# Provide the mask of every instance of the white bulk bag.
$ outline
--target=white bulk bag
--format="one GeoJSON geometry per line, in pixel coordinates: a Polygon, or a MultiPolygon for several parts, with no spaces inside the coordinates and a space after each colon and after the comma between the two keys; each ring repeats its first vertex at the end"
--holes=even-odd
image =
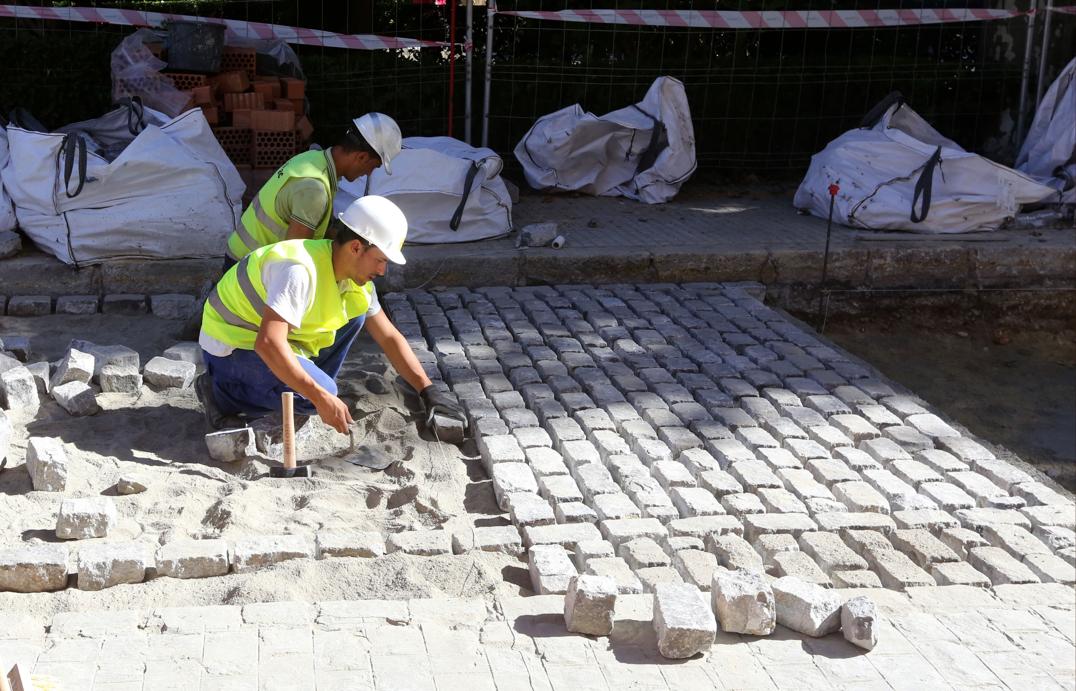
{"type": "Polygon", "coordinates": [[[694,135],[689,106],[683,84],[672,77],[660,77],[652,84],[640,103],[599,116],[586,112],[577,104],[539,118],[515,148],[515,156],[523,166],[526,179],[531,187],[541,190],[574,191],[603,196],[623,196],[648,203],[661,203],[671,200],[696,168],[694,135]]]}
{"type": "Polygon", "coordinates": [[[1036,203],[1052,193],[1050,189],[1024,174],[967,151],[941,135],[894,93],[868,114],[863,127],[846,132],[828,144],[823,151],[813,156],[808,170],[795,195],[794,206],[826,219],[830,201],[827,189],[832,182],[840,185],[834,208],[834,220],[848,226],[871,229],[905,230],[927,233],[955,233],[998,229],[1016,214],[1022,204],[1036,203]]]}
{"type": "Polygon", "coordinates": [[[383,169],[376,169],[369,178],[363,177],[353,182],[341,180],[334,202],[334,211],[341,212],[357,197],[372,193],[389,198],[401,208],[408,221],[407,243],[424,244],[465,242],[503,236],[512,230],[510,196],[500,173],[504,163],[491,149],[472,147],[461,141],[448,137],[410,137],[403,139],[403,150],[391,160],[392,175],[386,174],[383,169]]]}
{"type": "Polygon", "coordinates": [[[239,221],[244,185],[236,169],[221,149],[200,110],[189,110],[174,119],[132,102],[94,120],[69,125],[54,132],[39,132],[12,125],[8,128],[10,159],[0,174],[14,203],[19,225],[38,247],[71,265],[92,264],[119,258],[209,258],[222,256],[226,238],[239,221]]]}
{"type": "MultiPolygon", "coordinates": [[[[1076,203],[1076,57],[1064,69],[1048,90],[1038,108],[1030,130],[1022,146],[1015,165],[1016,169],[1040,180],[1060,192],[1060,201],[1067,203],[1076,203]]],[[[1058,200],[1056,196],[1048,201],[1058,200]]]]}
{"type": "MultiPolygon", "coordinates": [[[[13,204],[1,181],[0,182],[0,232],[13,230],[17,224],[13,204]]],[[[0,126],[0,171],[6,165],[9,158],[6,128],[0,126]]]]}

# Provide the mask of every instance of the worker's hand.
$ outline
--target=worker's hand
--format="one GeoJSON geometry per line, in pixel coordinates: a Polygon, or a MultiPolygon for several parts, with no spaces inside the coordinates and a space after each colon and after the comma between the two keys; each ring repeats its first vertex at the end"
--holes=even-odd
{"type": "Polygon", "coordinates": [[[318,397],[314,402],[318,414],[325,423],[341,434],[348,434],[349,426],[353,421],[346,403],[334,395],[324,391],[324,395],[318,397]]]}
{"type": "Polygon", "coordinates": [[[449,396],[432,384],[422,390],[419,395],[428,418],[435,414],[455,419],[466,423],[466,417],[461,407],[449,396]]]}

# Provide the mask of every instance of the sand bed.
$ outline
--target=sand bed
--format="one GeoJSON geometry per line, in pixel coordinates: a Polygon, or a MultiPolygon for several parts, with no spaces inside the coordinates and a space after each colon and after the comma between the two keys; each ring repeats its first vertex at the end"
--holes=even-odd
{"type": "MultiPolygon", "coordinates": [[[[424,439],[410,411],[392,385],[385,386],[386,361],[368,336],[360,336],[341,375],[341,392],[364,431],[362,443],[380,446],[400,461],[385,472],[369,471],[344,460],[350,441],[314,419],[300,432],[300,458],[314,462],[315,477],[301,480],[272,480],[265,475],[275,460],[260,456],[229,465],[209,459],[203,440],[206,427],[193,389],[154,391],[144,385],[140,395],[99,394],[100,413],[90,417],[72,418],[47,397],[35,416],[9,411],[15,429],[6,468],[0,475],[0,547],[55,540],[54,527],[62,497],[112,495],[121,520],[106,540],[139,540],[154,545],[178,538],[227,538],[288,533],[312,535],[317,530],[377,531],[388,534],[398,531],[432,529],[455,531],[502,522],[487,478],[472,451],[424,439]],[[55,437],[63,441],[70,463],[66,493],[34,492],[23,464],[28,436],[55,437]],[[148,488],[141,494],[116,496],[115,485],[121,474],[136,474],[148,488]]],[[[38,595],[0,594],[0,609],[45,613],[73,609],[228,603],[290,599],[307,600],[416,597],[438,595],[477,596],[502,587],[516,593],[518,587],[504,583],[503,572],[526,567],[515,558],[491,554],[421,557],[393,554],[378,558],[292,562],[254,573],[188,581],[167,578],[90,593],[74,590],[38,595]]],[[[0,334],[30,336],[35,355],[29,361],[60,358],[71,338],[83,338],[99,344],[122,344],[139,351],[143,364],[175,342],[176,323],[150,317],[54,316],[28,319],[2,318],[0,334]]],[[[72,552],[91,541],[68,542],[72,552]]]]}

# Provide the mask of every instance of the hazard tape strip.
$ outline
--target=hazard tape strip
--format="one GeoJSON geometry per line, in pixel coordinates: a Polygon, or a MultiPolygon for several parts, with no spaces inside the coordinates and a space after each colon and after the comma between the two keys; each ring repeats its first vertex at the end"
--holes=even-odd
{"type": "Polygon", "coordinates": [[[1071,14],[1076,14],[1076,6],[1066,6],[1062,7],[1055,7],[1047,8],[1051,11],[1060,13],[1071,14]]]}
{"type": "Polygon", "coordinates": [[[228,19],[211,18],[124,9],[84,7],[44,7],[13,5],[0,5],[0,18],[38,19],[147,27],[159,26],[169,21],[189,21],[222,24],[226,27],[226,37],[236,39],[278,39],[293,44],[361,50],[438,47],[448,44],[441,42],[367,34],[345,34],[306,28],[228,19]]]}
{"type": "Polygon", "coordinates": [[[958,9],[841,10],[831,11],[744,11],[631,10],[496,11],[500,14],[551,21],[698,28],[757,29],[867,28],[1001,20],[1025,15],[1029,12],[1003,9],[965,8],[958,9]]]}

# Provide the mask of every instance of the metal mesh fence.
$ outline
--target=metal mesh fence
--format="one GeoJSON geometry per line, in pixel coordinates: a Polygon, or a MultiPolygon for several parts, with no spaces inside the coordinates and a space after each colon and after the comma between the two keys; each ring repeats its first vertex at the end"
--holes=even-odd
{"type": "MultiPolygon", "coordinates": [[[[495,18],[489,145],[511,161],[509,153],[537,117],[576,102],[598,114],[636,102],[656,77],[669,74],[685,83],[693,115],[701,174],[782,179],[800,174],[810,157],[840,132],[856,125],[867,110],[891,90],[902,90],[912,106],[940,131],[967,148],[1009,163],[1015,155],[1028,17],[992,21],[885,28],[829,29],[709,29],[564,23],[499,15],[495,18]]],[[[362,51],[294,45],[309,81],[307,92],[317,140],[329,143],[353,116],[369,110],[388,112],[399,121],[406,135],[447,134],[451,69],[447,48],[362,51]]],[[[132,28],[57,21],[0,19],[0,110],[24,105],[50,128],[97,115],[109,108],[109,53],[132,28]]],[[[451,6],[428,0],[185,0],[177,2],[98,2],[94,5],[263,22],[353,34],[369,33],[438,41],[450,41],[451,6]]],[[[616,10],[869,10],[923,8],[923,1],[769,0],[501,0],[499,10],[611,9],[616,10]]],[[[1076,15],[1054,13],[1045,81],[1049,82],[1075,53],[1076,15]]],[[[481,0],[474,7],[473,142],[481,128],[486,9],[481,0]]],[[[1041,46],[1045,0],[941,0],[930,5],[944,8],[988,7],[1027,10],[1029,1],[1040,5],[1032,41],[1041,46]]],[[[452,83],[452,134],[463,137],[465,63],[459,50],[452,83]]],[[[1029,110],[1034,106],[1038,57],[1037,47],[1029,64],[1029,110]]],[[[455,41],[464,41],[464,7],[459,6],[455,41]]],[[[60,6],[73,3],[34,2],[21,5],[60,6]]]]}

